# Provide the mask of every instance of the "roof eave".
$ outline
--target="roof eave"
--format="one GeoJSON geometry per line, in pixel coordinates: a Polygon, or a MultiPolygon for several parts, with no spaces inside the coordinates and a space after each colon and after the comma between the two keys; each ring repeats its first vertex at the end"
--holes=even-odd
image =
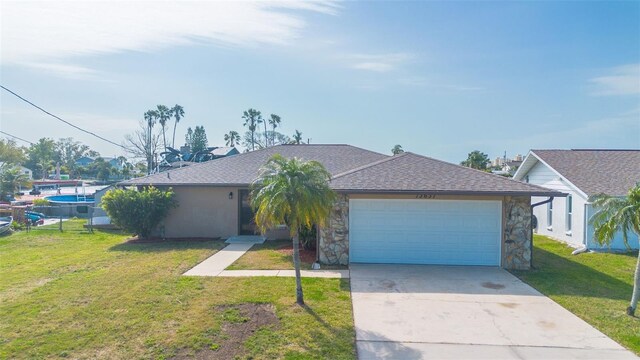
{"type": "Polygon", "coordinates": [[[412,195],[422,194],[435,195],[453,195],[492,196],[541,196],[566,197],[567,194],[555,191],[485,191],[463,190],[406,190],[372,189],[335,189],[337,193],[354,194],[397,195],[403,195],[401,194],[412,195]]]}
{"type": "Polygon", "coordinates": [[[147,182],[142,183],[140,182],[133,183],[129,182],[121,182],[116,184],[119,186],[173,186],[196,187],[200,186],[215,187],[232,187],[245,188],[250,186],[250,184],[238,183],[169,183],[165,182],[161,183],[147,182]]]}

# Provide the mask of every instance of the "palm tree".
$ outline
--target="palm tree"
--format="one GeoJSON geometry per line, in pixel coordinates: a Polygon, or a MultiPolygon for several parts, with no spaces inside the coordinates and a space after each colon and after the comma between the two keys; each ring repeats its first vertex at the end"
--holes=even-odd
{"type": "Polygon", "coordinates": [[[0,166],[0,198],[5,201],[7,195],[13,195],[17,189],[21,186],[25,186],[29,183],[29,179],[26,175],[22,173],[19,167],[8,164],[4,164],[0,166]]]}
{"type": "MultiPolygon", "coordinates": [[[[626,246],[629,247],[628,238],[628,233],[631,231],[636,233],[640,238],[640,183],[637,183],[635,187],[630,189],[626,197],[617,197],[600,194],[590,199],[593,205],[598,211],[591,217],[590,221],[594,227],[594,237],[597,242],[601,244],[609,244],[617,233],[621,232],[626,246]]],[[[634,275],[634,286],[630,305],[627,309],[627,314],[633,316],[640,298],[640,252],[634,275]]]]}
{"type": "Polygon", "coordinates": [[[261,116],[257,121],[258,124],[262,123],[263,125],[264,123],[264,148],[268,147],[269,146],[268,144],[267,125],[267,119],[263,119],[261,116]]]}
{"type": "Polygon", "coordinates": [[[239,143],[240,137],[237,131],[230,131],[229,133],[224,135],[224,139],[226,143],[226,146],[228,146],[232,147],[239,143]]]}
{"type": "Polygon", "coordinates": [[[261,170],[259,176],[251,185],[251,204],[255,211],[255,221],[262,232],[281,224],[286,224],[290,232],[293,244],[293,257],[296,279],[296,302],[302,306],[304,302],[300,274],[299,243],[299,231],[305,227],[310,227],[314,224],[322,224],[329,215],[335,198],[335,194],[328,184],[331,177],[330,173],[318,161],[303,161],[296,158],[289,159],[277,154],[270,158],[261,170]]]}
{"type": "Polygon", "coordinates": [[[243,126],[247,126],[251,134],[251,142],[252,150],[255,150],[255,132],[258,124],[262,123],[261,112],[251,108],[243,112],[243,116],[244,122],[243,126]]]}
{"type": "Polygon", "coordinates": [[[153,151],[151,139],[152,139],[152,130],[158,117],[158,112],[154,110],[150,110],[144,113],[144,118],[147,122],[148,137],[147,138],[148,140],[145,145],[145,154],[147,161],[147,170],[149,174],[153,166],[152,165],[153,151]]]}
{"type": "Polygon", "coordinates": [[[270,114],[270,119],[268,119],[269,124],[272,126],[271,145],[275,145],[275,131],[277,127],[281,122],[281,120],[280,116],[274,114],[270,114]]]}
{"type": "Polygon", "coordinates": [[[156,109],[158,121],[162,128],[163,140],[163,145],[166,150],[166,139],[165,130],[167,121],[171,118],[171,111],[167,106],[163,105],[157,105],[157,111],[156,109]]]}
{"type": "Polygon", "coordinates": [[[177,125],[182,117],[184,117],[184,111],[183,107],[177,104],[175,106],[170,109],[170,112],[173,116],[175,120],[172,138],[172,147],[175,148],[175,134],[177,125]]]}
{"type": "Polygon", "coordinates": [[[391,150],[393,155],[396,155],[404,153],[404,151],[401,145],[397,144],[391,150]]]}
{"type": "Polygon", "coordinates": [[[302,132],[295,130],[295,134],[293,136],[293,143],[297,144],[301,144],[302,138],[302,132]]]}

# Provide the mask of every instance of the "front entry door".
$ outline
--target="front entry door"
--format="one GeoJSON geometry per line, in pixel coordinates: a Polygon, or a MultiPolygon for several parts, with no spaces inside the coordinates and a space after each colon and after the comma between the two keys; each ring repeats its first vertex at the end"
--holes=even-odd
{"type": "Polygon", "coordinates": [[[252,235],[256,234],[255,215],[251,207],[249,197],[249,190],[239,190],[239,235],[252,235]]]}

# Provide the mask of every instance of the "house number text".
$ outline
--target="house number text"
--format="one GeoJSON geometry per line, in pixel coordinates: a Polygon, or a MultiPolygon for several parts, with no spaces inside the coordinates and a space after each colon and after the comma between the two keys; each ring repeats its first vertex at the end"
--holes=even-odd
{"type": "Polygon", "coordinates": [[[417,194],[416,197],[418,199],[434,199],[435,197],[435,195],[431,194],[417,194]]]}

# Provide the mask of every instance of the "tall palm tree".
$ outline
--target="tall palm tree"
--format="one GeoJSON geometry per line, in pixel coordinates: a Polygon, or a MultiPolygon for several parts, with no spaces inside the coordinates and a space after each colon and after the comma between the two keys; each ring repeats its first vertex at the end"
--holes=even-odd
{"type": "MultiPolygon", "coordinates": [[[[590,221],[594,227],[594,237],[597,242],[601,244],[609,244],[617,233],[621,232],[626,246],[629,247],[628,238],[629,232],[635,232],[640,239],[640,183],[637,183],[635,187],[630,189],[626,197],[616,197],[603,194],[597,195],[591,199],[594,208],[598,209],[596,213],[591,217],[590,221]]],[[[634,286],[630,305],[627,309],[627,314],[633,316],[640,298],[640,252],[634,275],[634,286]]]]}
{"type": "Polygon", "coordinates": [[[147,161],[147,171],[149,175],[153,166],[152,161],[153,163],[153,153],[152,140],[151,142],[152,136],[152,130],[155,124],[158,117],[157,111],[153,110],[149,110],[144,113],[144,118],[147,123],[147,127],[148,135],[147,140],[145,143],[145,154],[147,161]]]}
{"type": "Polygon", "coordinates": [[[162,128],[163,140],[163,145],[166,150],[166,137],[165,130],[167,121],[171,118],[171,112],[169,108],[167,106],[163,105],[157,105],[157,109],[156,109],[158,121],[162,128]]]}
{"type": "Polygon", "coordinates": [[[243,116],[244,122],[243,126],[247,126],[251,134],[251,141],[252,151],[255,150],[255,133],[258,124],[262,123],[261,112],[251,108],[243,112],[243,116]]]}
{"type": "Polygon", "coordinates": [[[277,115],[273,114],[271,114],[269,119],[268,120],[268,121],[272,128],[271,141],[271,146],[275,145],[275,131],[277,127],[281,122],[281,117],[277,115]]]}
{"type": "Polygon", "coordinates": [[[226,146],[228,146],[232,147],[239,143],[240,137],[237,131],[230,131],[229,133],[224,135],[224,139],[226,143],[226,146]]]}
{"type": "Polygon", "coordinates": [[[267,127],[267,123],[268,123],[267,119],[263,119],[261,116],[257,121],[259,125],[260,123],[264,124],[264,148],[269,147],[268,142],[267,127]]]}
{"type": "Polygon", "coordinates": [[[297,144],[301,144],[302,140],[302,132],[295,130],[295,134],[293,136],[293,143],[297,144]]]}
{"type": "Polygon", "coordinates": [[[325,222],[330,213],[335,198],[335,194],[329,186],[330,174],[318,161],[303,161],[296,158],[287,159],[277,153],[270,158],[261,170],[259,176],[251,185],[251,204],[255,211],[255,221],[262,232],[281,224],[286,224],[290,232],[293,244],[293,257],[296,279],[296,302],[302,306],[304,302],[300,273],[299,242],[299,231],[304,227],[310,227],[314,224],[321,224],[325,222]]]}
{"type": "Polygon", "coordinates": [[[175,135],[177,124],[179,123],[180,119],[184,117],[184,111],[183,107],[177,104],[175,106],[170,109],[170,112],[173,116],[175,120],[174,125],[172,139],[172,147],[175,148],[175,135]]]}

